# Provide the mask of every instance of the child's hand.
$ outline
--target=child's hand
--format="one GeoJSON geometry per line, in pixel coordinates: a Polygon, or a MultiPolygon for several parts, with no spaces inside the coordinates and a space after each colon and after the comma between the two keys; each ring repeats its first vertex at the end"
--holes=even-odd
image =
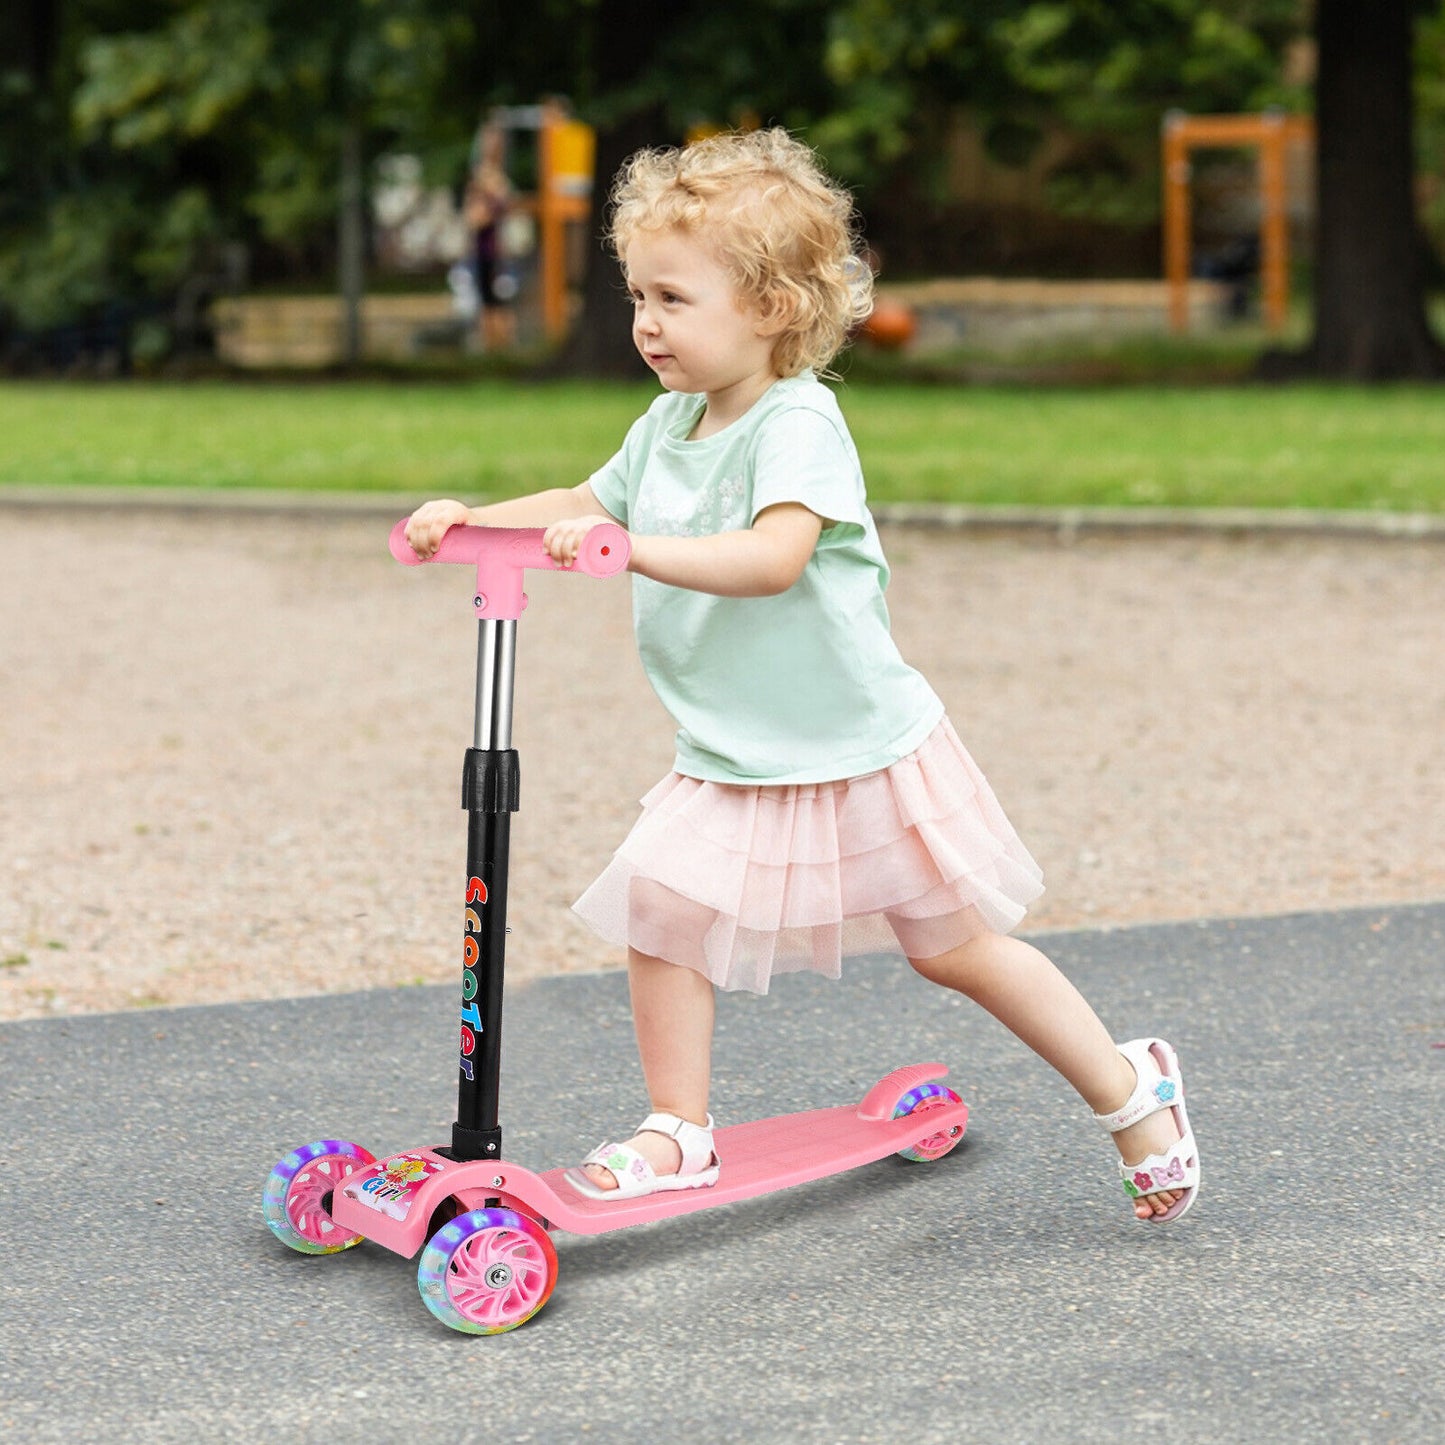
{"type": "Polygon", "coordinates": [[[445,534],[452,526],[469,522],[471,511],[460,501],[443,499],[429,502],[418,508],[408,520],[405,536],[407,542],[418,556],[424,560],[429,558],[436,552],[445,534]]]}
{"type": "Polygon", "coordinates": [[[611,518],[600,515],[590,515],[556,522],[545,530],[542,544],[554,561],[566,568],[574,564],[586,535],[596,526],[610,522],[611,518]]]}

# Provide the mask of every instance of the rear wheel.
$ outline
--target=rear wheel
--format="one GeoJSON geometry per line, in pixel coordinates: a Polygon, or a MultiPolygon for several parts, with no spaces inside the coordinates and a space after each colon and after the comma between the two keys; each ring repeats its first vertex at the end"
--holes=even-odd
{"type": "MultiPolygon", "coordinates": [[[[937,1083],[926,1083],[911,1089],[900,1098],[893,1112],[893,1118],[915,1115],[923,1115],[963,1101],[954,1091],[937,1083]]],[[[963,1137],[965,1125],[956,1123],[925,1138],[909,1148],[898,1151],[899,1157],[916,1162],[927,1162],[941,1158],[952,1150],[963,1137]]]]}

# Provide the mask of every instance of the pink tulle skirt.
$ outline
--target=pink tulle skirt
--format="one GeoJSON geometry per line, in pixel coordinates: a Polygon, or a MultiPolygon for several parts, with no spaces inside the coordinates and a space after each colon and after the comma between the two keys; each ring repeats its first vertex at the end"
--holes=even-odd
{"type": "Polygon", "coordinates": [[[728,785],[670,773],[641,800],[642,816],[599,876],[573,908],[606,941],[699,970],[719,987],[766,993],[772,975],[808,969],[836,979],[844,955],[901,950],[910,958],[934,958],[986,930],[1009,932],[1043,890],[1041,871],[1015,833],[983,776],[946,717],[915,752],[882,771],[838,782],[779,786],[728,785]]]}

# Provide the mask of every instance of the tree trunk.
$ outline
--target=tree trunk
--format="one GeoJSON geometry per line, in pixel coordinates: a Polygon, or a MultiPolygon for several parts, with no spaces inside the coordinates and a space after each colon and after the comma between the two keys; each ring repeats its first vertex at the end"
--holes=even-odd
{"type": "Polygon", "coordinates": [[[545,370],[552,375],[638,380],[650,374],[631,340],[631,314],[626,302],[620,267],[605,238],[607,195],[624,161],[640,148],[665,142],[664,120],[659,110],[650,108],[598,133],[591,227],[592,237],[583,281],[581,313],[567,340],[545,370]]]}
{"type": "Polygon", "coordinates": [[[1415,217],[1412,70],[1412,0],[1379,0],[1364,6],[1356,0],[1318,0],[1316,15],[1318,58],[1316,97],[1318,213],[1315,258],[1315,332],[1305,352],[1294,356],[1270,354],[1261,365],[1266,376],[1308,375],[1362,381],[1445,377],[1445,352],[1430,331],[1426,314],[1424,276],[1415,217]]]}
{"type": "Polygon", "coordinates": [[[569,337],[545,369],[548,374],[638,380],[650,374],[631,341],[630,316],[618,264],[604,238],[608,195],[622,163],[639,148],[675,143],[678,137],[668,126],[667,106],[650,85],[638,84],[674,35],[694,24],[708,0],[670,0],[664,5],[639,5],[636,0],[600,0],[589,8],[594,95],[613,98],[612,120],[598,123],[591,226],[592,236],[584,277],[581,313],[569,337]],[[632,110],[619,114],[614,101],[631,87],[639,88],[632,110]]]}
{"type": "Polygon", "coordinates": [[[14,58],[32,79],[36,95],[48,95],[53,82],[52,71],[56,54],[59,21],[57,0],[29,0],[28,4],[17,3],[10,22],[16,26],[6,44],[14,43],[14,58]]]}
{"type": "MultiPolygon", "coordinates": [[[[550,374],[636,380],[649,374],[631,341],[630,318],[618,264],[604,238],[608,195],[624,160],[640,148],[673,142],[662,100],[637,98],[629,112],[613,108],[610,121],[599,119],[589,247],[583,284],[581,312],[568,338],[546,369],[550,374]]],[[[616,97],[639,83],[673,34],[694,22],[704,0],[671,0],[663,6],[639,5],[636,0],[600,0],[590,10],[592,30],[590,47],[594,69],[593,83],[597,97],[616,97]]]]}
{"type": "Polygon", "coordinates": [[[344,125],[341,142],[338,229],[338,283],[343,311],[343,361],[353,368],[361,362],[363,341],[362,304],[364,291],[365,195],[362,128],[353,118],[344,125]]]}

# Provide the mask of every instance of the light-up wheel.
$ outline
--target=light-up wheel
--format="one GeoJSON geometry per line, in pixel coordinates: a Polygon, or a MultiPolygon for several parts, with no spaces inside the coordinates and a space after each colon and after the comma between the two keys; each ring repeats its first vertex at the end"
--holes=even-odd
{"type": "Polygon", "coordinates": [[[332,1219],[329,1206],[332,1194],[348,1176],[374,1161],[374,1156],[360,1145],[332,1140],[308,1144],[289,1153],[271,1171],[264,1188],[262,1206],[265,1221],[277,1238],[295,1251],[312,1254],[332,1254],[353,1246],[363,1239],[359,1234],[344,1235],[332,1219]]]}
{"type": "MultiPolygon", "coordinates": [[[[962,1101],[953,1090],[936,1083],[925,1083],[912,1089],[902,1096],[895,1107],[892,1118],[897,1118],[909,1115],[922,1115],[962,1101]]],[[[942,1157],[951,1151],[963,1137],[965,1126],[957,1123],[921,1140],[911,1147],[898,1151],[899,1157],[916,1162],[928,1162],[942,1157]]]]}
{"type": "Polygon", "coordinates": [[[535,1220],[506,1208],[489,1208],[469,1212],[449,1222],[433,1236],[422,1253],[418,1267],[418,1286],[424,1302],[436,1317],[451,1328],[472,1334],[497,1334],[523,1324],[545,1304],[555,1285],[558,1267],[555,1249],[545,1228],[535,1220]]]}

